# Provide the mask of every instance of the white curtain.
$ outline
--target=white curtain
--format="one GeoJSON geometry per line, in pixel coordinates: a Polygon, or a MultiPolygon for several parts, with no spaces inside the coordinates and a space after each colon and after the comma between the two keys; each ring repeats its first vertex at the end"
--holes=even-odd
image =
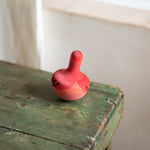
{"type": "Polygon", "coordinates": [[[40,67],[40,61],[41,39],[41,26],[40,22],[41,16],[41,8],[42,10],[41,0],[0,0],[0,60],[8,61],[14,63],[20,64],[31,67],[38,68],[40,67]]]}

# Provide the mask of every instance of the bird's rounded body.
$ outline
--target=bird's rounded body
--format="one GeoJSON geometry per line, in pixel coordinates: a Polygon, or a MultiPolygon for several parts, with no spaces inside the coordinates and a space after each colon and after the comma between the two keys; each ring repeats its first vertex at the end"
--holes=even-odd
{"type": "Polygon", "coordinates": [[[72,101],[79,99],[84,96],[87,92],[89,88],[90,82],[90,81],[86,75],[84,73],[80,72],[80,67],[82,60],[83,57],[81,52],[79,51],[73,51],[71,55],[70,62],[68,68],[64,69],[57,70],[53,75],[52,78],[52,85],[55,92],[59,97],[65,100],[72,101]]]}

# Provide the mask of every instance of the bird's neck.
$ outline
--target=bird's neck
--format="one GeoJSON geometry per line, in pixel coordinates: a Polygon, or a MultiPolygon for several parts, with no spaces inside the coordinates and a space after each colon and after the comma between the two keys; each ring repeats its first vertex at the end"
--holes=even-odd
{"type": "Polygon", "coordinates": [[[70,61],[69,65],[67,69],[69,72],[76,74],[80,73],[80,70],[81,62],[78,62],[70,61]]]}
{"type": "Polygon", "coordinates": [[[81,74],[80,73],[80,68],[82,60],[83,59],[79,60],[75,60],[75,59],[71,57],[70,60],[69,65],[67,69],[67,71],[75,75],[81,74]]]}

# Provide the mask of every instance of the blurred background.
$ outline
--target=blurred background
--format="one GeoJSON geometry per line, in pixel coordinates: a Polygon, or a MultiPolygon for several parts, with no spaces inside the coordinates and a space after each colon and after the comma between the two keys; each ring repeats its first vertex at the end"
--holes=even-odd
{"type": "Polygon", "coordinates": [[[53,72],[58,69],[67,66],[71,52],[77,49],[83,52],[84,57],[81,69],[83,72],[89,76],[90,80],[103,83],[115,85],[121,87],[125,94],[125,101],[123,118],[118,129],[113,137],[112,144],[112,150],[139,150],[150,149],[150,98],[149,94],[150,86],[150,0],[95,0],[12,0],[0,0],[0,60],[2,60],[48,71],[53,72]]]}

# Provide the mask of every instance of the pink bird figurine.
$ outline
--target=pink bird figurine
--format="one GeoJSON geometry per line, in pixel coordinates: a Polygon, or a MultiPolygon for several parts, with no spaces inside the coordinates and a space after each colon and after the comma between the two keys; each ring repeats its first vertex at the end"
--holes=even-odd
{"type": "Polygon", "coordinates": [[[56,94],[61,98],[68,101],[72,101],[77,100],[84,96],[87,92],[89,88],[90,84],[90,80],[89,79],[84,73],[80,72],[80,68],[83,56],[81,52],[77,50],[74,50],[71,55],[69,64],[68,68],[64,69],[57,70],[53,75],[52,78],[52,86],[56,94]]]}

